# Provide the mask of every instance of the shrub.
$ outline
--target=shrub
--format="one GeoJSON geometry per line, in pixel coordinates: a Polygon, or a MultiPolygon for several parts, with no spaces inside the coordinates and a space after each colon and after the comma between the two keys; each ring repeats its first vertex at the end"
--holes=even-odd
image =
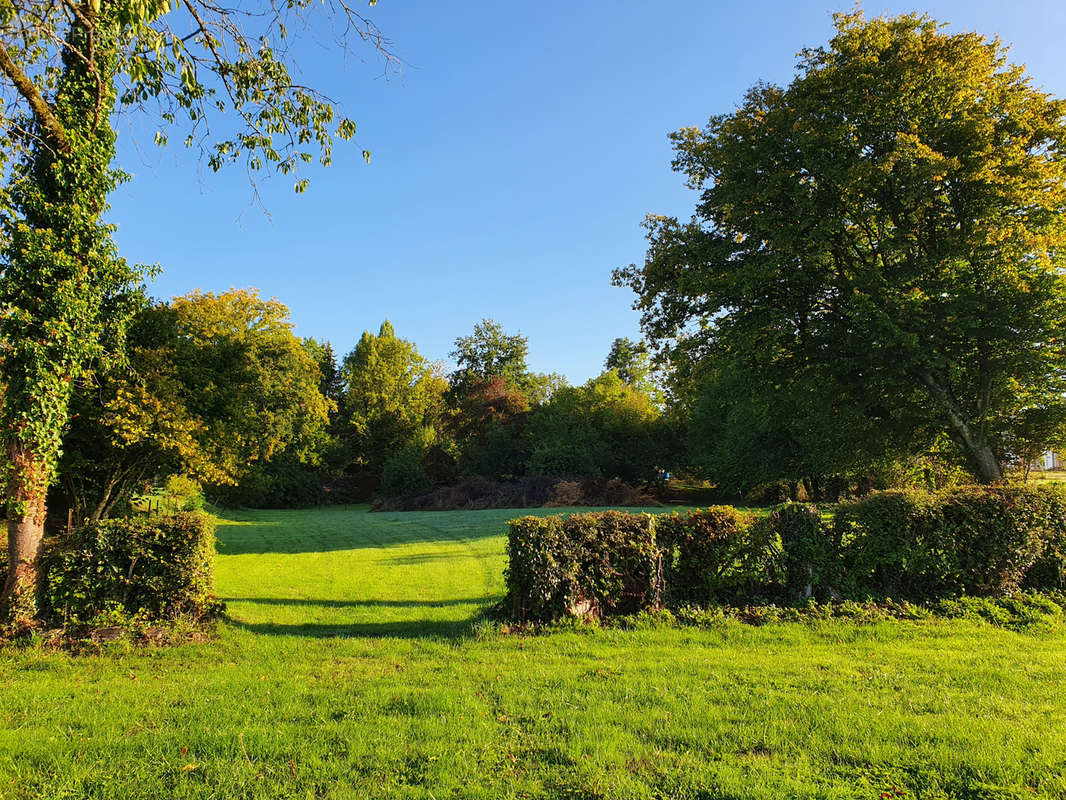
{"type": "Polygon", "coordinates": [[[680,600],[728,602],[766,596],[775,591],[779,578],[777,539],[772,528],[729,506],[716,506],[684,515],[675,514],[655,520],[659,544],[666,552],[667,582],[672,598],[680,600]]]}
{"type": "Polygon", "coordinates": [[[218,608],[213,589],[213,565],[215,546],[213,521],[204,514],[183,512],[168,516],[105,520],[78,530],[46,559],[47,598],[53,612],[67,623],[84,623],[118,609],[128,614],[154,619],[167,619],[185,615],[199,617],[218,608]]]}
{"type": "Polygon", "coordinates": [[[578,572],[573,600],[583,613],[595,615],[625,614],[658,607],[662,598],[663,580],[661,555],[656,543],[652,517],[616,511],[572,515],[563,519],[563,534],[578,566],[578,572]]]}
{"type": "Polygon", "coordinates": [[[662,596],[663,582],[660,556],[650,516],[608,511],[567,517],[526,517],[509,521],[507,582],[510,610],[515,619],[545,621],[565,616],[597,616],[632,613],[658,607],[662,596]]]}
{"type": "Polygon", "coordinates": [[[1055,546],[1066,524],[1066,496],[1060,488],[1016,487],[964,487],[937,494],[913,492],[884,492],[839,507],[833,524],[844,546],[843,563],[848,596],[894,597],[921,600],[965,594],[998,595],[1017,591],[1029,570],[1037,566],[1046,581],[1055,567],[1055,546]]]}
{"type": "Polygon", "coordinates": [[[526,517],[510,520],[507,550],[508,560],[505,576],[509,594],[510,612],[513,619],[546,621],[567,612],[578,568],[563,534],[561,517],[526,517]]]}
{"type": "Polygon", "coordinates": [[[780,539],[782,551],[782,567],[786,589],[791,599],[804,599],[813,596],[824,600],[837,593],[835,586],[839,583],[840,559],[839,541],[834,534],[834,528],[823,523],[820,512],[816,506],[798,503],[789,503],[772,510],[767,523],[780,539]]]}
{"type": "Polygon", "coordinates": [[[202,492],[202,485],[194,479],[183,475],[173,475],[168,478],[165,484],[166,494],[172,505],[183,511],[197,511],[202,510],[205,502],[202,492]]]}
{"type": "Polygon", "coordinates": [[[422,465],[423,453],[422,448],[415,443],[401,448],[388,458],[383,468],[380,491],[386,497],[396,497],[428,491],[432,488],[432,482],[422,465]]]}

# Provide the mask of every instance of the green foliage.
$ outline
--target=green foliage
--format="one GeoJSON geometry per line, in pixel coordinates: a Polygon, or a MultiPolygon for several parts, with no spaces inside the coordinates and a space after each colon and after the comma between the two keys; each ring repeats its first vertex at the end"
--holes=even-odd
{"type": "Polygon", "coordinates": [[[500,377],[513,389],[527,392],[530,387],[530,374],[527,363],[528,349],[528,338],[519,334],[507,334],[500,323],[489,319],[484,319],[475,325],[473,334],[455,339],[455,350],[449,354],[457,362],[457,368],[450,378],[453,392],[460,396],[468,392],[475,384],[500,377]]]}
{"type": "Polygon", "coordinates": [[[605,371],[614,371],[622,381],[652,396],[658,402],[662,402],[661,394],[654,384],[648,346],[644,341],[635,342],[625,336],[614,339],[604,365],[605,371]]]}
{"type": "Polygon", "coordinates": [[[235,290],[219,294],[197,292],[174,299],[171,303],[143,307],[134,322],[127,369],[102,371],[96,384],[85,387],[75,399],[75,418],[68,433],[62,470],[65,487],[80,515],[99,519],[118,507],[136,485],[179,472],[209,485],[235,485],[258,470],[283,454],[290,464],[314,464],[324,438],[331,404],[319,391],[320,374],[317,362],[293,333],[286,306],[275,300],[262,300],[255,291],[235,290]]]}
{"type": "Polygon", "coordinates": [[[433,482],[423,466],[424,450],[421,442],[414,441],[407,444],[392,453],[385,462],[380,489],[382,496],[390,498],[427,491],[432,488],[433,482]]]}
{"type": "Polygon", "coordinates": [[[730,506],[715,506],[699,511],[655,518],[655,529],[658,545],[664,551],[667,567],[666,582],[671,598],[676,602],[687,601],[725,603],[771,597],[778,595],[780,554],[774,527],[730,506]]]}
{"type": "MultiPolygon", "coordinates": [[[[7,134],[0,150],[5,153],[19,144],[17,135],[30,115],[54,146],[74,138],[71,121],[63,116],[63,104],[53,98],[66,73],[65,60],[77,56],[88,82],[86,123],[105,128],[113,106],[144,112],[155,107],[159,125],[154,142],[167,145],[170,129],[179,128],[185,147],[202,149],[212,170],[229,163],[241,163],[251,174],[270,166],[282,174],[291,174],[308,162],[330,163],[334,141],[353,139],[356,124],[338,114],[334,102],[296,78],[291,33],[309,28],[316,4],[302,0],[255,9],[226,8],[198,0],[177,4],[156,0],[120,0],[79,10],[76,15],[60,4],[13,0],[0,7],[6,80],[14,85],[10,103],[0,113],[0,130],[7,134]],[[89,44],[71,48],[71,33],[81,31],[89,44]]],[[[388,72],[399,65],[380,30],[350,5],[330,5],[320,10],[341,41],[361,39],[378,52],[388,72]]],[[[307,189],[307,179],[294,182],[297,193],[307,189]]]]}
{"type": "MultiPolygon", "coordinates": [[[[1042,555],[1052,560],[1058,555],[1054,543],[1060,540],[1066,527],[1066,490],[1059,487],[967,487],[934,494],[911,492],[886,492],[839,506],[834,518],[835,535],[842,544],[843,593],[852,597],[890,597],[917,600],[966,594],[979,596],[1010,594],[1019,588],[1029,570],[1039,563],[1042,555]]],[[[1044,561],[1037,582],[1050,581],[1054,562],[1044,561]]]]}
{"type": "Polygon", "coordinates": [[[68,624],[86,623],[113,610],[144,619],[170,619],[180,616],[198,616],[216,611],[218,604],[214,594],[213,569],[215,550],[214,522],[208,516],[197,513],[178,513],[171,516],[106,520],[80,529],[46,558],[47,580],[47,599],[55,615],[68,624]]]}
{"type": "MultiPolygon", "coordinates": [[[[741,379],[757,387],[740,395],[782,398],[757,406],[758,427],[786,448],[795,427],[817,419],[838,444],[853,439],[865,450],[893,453],[897,436],[922,451],[935,433],[947,434],[980,482],[997,480],[1018,442],[1030,447],[1040,427],[1029,417],[1060,420],[1066,386],[1066,355],[1061,334],[1066,322],[1066,104],[1036,89],[1022,67],[1008,63],[1002,43],[971,33],[947,33],[927,17],[908,15],[867,20],[858,12],[836,16],[837,31],[828,46],[802,51],[795,80],[786,88],[762,84],[750,90],[737,111],[673,134],[677,168],[701,194],[693,221],[648,217],[650,248],[644,265],[617,272],[616,280],[635,289],[647,337],[681,361],[742,367],[741,379]],[[797,415],[773,413],[781,405],[797,415]]],[[[847,471],[852,448],[841,446],[842,468],[812,474],[847,471]]]]}
{"type": "Polygon", "coordinates": [[[658,607],[663,593],[661,554],[656,546],[651,516],[607,511],[564,517],[526,517],[509,521],[507,581],[510,611],[516,619],[545,621],[568,615],[594,617],[628,613],[658,607]]]}
{"type": "Polygon", "coordinates": [[[571,552],[562,528],[563,518],[559,516],[540,517],[528,516],[508,521],[506,582],[508,589],[509,614],[516,620],[550,620],[566,612],[578,573],[578,564],[571,552]]]}
{"type": "Polygon", "coordinates": [[[550,400],[532,411],[529,420],[531,451],[528,466],[530,474],[569,477],[605,477],[633,481],[650,480],[669,455],[666,445],[670,440],[661,412],[651,395],[636,386],[624,382],[616,372],[608,371],[578,387],[564,387],[557,390],[550,400]]]}
{"type": "MultiPolygon", "coordinates": [[[[68,30],[59,73],[52,75],[54,118],[66,131],[65,147],[59,147],[39,128],[22,116],[12,143],[22,156],[11,165],[10,184],[0,196],[0,382],[4,386],[2,444],[22,455],[10,462],[12,491],[7,497],[7,514],[12,520],[39,511],[26,506],[40,504],[53,478],[73,387],[86,373],[93,361],[105,361],[121,350],[129,314],[129,300],[140,274],[119,258],[110,237],[113,227],[102,222],[108,193],[125,177],[111,167],[116,137],[106,121],[116,100],[110,83],[117,67],[116,21],[111,13],[100,14],[95,49],[97,69],[105,76],[106,89],[100,94],[96,79],[78,58],[92,33],[75,22],[68,30]]],[[[0,148],[5,159],[11,151],[0,148]]]]}
{"type": "Polygon", "coordinates": [[[610,615],[656,609],[665,591],[672,603],[756,604],[781,599],[792,601],[889,599],[924,602],[963,596],[1003,597],[1018,593],[1031,569],[1036,569],[1025,587],[1058,591],[1066,566],[1063,543],[1066,538],[1066,488],[1000,487],[967,487],[941,493],[885,492],[839,506],[829,521],[812,505],[789,502],[761,519],[727,506],[654,517],[608,512],[561,518],[523,518],[510,523],[508,577],[510,611],[519,619],[542,620],[579,615],[610,615]]]}
{"type": "Polygon", "coordinates": [[[780,540],[786,588],[791,599],[814,597],[824,600],[830,597],[838,584],[841,559],[839,542],[834,535],[834,529],[826,526],[817,507],[799,503],[788,503],[773,510],[767,521],[768,527],[776,533],[780,540]]]}
{"type": "Polygon", "coordinates": [[[351,449],[355,462],[375,475],[380,475],[390,455],[414,439],[420,432],[437,424],[444,410],[444,396],[447,386],[439,365],[424,359],[412,342],[397,337],[391,323],[384,321],[377,336],[365,331],[356,347],[344,359],[342,370],[345,392],[341,405],[351,449]]]}

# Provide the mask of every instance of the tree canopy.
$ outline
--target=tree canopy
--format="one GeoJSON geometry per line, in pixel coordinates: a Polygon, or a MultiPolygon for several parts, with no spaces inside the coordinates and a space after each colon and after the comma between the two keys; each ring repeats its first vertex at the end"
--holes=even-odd
{"type": "Polygon", "coordinates": [[[615,280],[635,289],[649,339],[688,360],[723,359],[777,370],[779,392],[790,393],[802,382],[832,381],[842,404],[885,415],[915,430],[934,426],[949,436],[979,480],[1000,478],[1018,419],[1033,411],[1061,417],[1066,370],[1061,332],[1066,324],[1066,150],[1066,104],[1035,88],[1022,67],[1010,63],[1001,42],[972,33],[949,34],[927,16],[908,15],[867,20],[858,12],[836,16],[836,34],[827,46],[802,51],[795,80],[787,87],[760,84],[750,90],[736,113],[713,117],[705,128],[685,128],[672,135],[677,154],[674,165],[701,194],[691,222],[653,215],[646,221],[650,246],[644,266],[617,271],[615,280]]]}

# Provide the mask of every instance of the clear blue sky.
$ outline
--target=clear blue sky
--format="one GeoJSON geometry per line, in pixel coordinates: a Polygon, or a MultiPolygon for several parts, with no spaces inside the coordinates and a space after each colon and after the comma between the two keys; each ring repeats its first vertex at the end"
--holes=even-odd
{"type": "MultiPolygon", "coordinates": [[[[445,359],[456,336],[467,334],[482,316],[529,336],[531,366],[538,371],[559,371],[578,383],[598,372],[613,337],[639,335],[630,291],[609,286],[611,269],[643,260],[642,216],[650,212],[689,216],[695,198],[670,169],[669,132],[733,109],[745,90],[759,80],[788,83],[800,48],[824,43],[832,33],[831,13],[851,6],[814,0],[727,2],[681,0],[545,3],[474,0],[382,0],[369,12],[406,62],[402,75],[385,80],[371,52],[346,60],[329,45],[308,38],[298,49],[305,82],[325,89],[358,124],[357,145],[338,147],[332,168],[310,171],[311,189],[297,197],[289,177],[264,181],[259,189],[269,217],[253,204],[247,177],[240,167],[214,175],[178,142],[160,151],[141,122],[120,125],[122,165],[135,179],[115,193],[111,216],[125,257],[164,268],[151,290],[158,296],[252,286],[290,306],[298,334],[331,340],[340,355],[350,350],[362,332],[387,318],[429,358],[445,359]],[[373,151],[370,166],[359,155],[363,147],[373,151]]],[[[1066,6],[1061,0],[942,0],[916,8],[958,28],[999,35],[1045,90],[1066,96],[1066,62],[1061,55],[1066,6]]],[[[915,10],[912,3],[866,2],[867,15],[915,10]]]]}

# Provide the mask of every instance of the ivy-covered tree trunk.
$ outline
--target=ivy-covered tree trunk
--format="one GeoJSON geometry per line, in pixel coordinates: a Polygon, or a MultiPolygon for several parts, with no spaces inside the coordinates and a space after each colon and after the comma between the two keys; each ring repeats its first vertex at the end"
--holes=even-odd
{"type": "Polygon", "coordinates": [[[121,331],[121,320],[104,312],[108,301],[127,287],[132,273],[115,254],[110,228],[101,222],[108,194],[121,176],[112,170],[115,136],[108,121],[116,100],[113,86],[117,49],[117,30],[108,4],[81,4],[66,38],[62,71],[53,91],[53,120],[34,119],[25,138],[27,156],[13,167],[7,206],[2,216],[3,246],[0,279],[0,378],[4,382],[3,437],[8,458],[6,505],[10,561],[0,608],[9,623],[29,625],[39,613],[39,562],[43,546],[47,491],[54,478],[74,382],[84,375],[93,362],[117,348],[105,345],[106,333],[121,331]]]}
{"type": "Polygon", "coordinates": [[[36,615],[37,597],[41,578],[38,567],[43,545],[47,484],[46,479],[47,467],[32,455],[19,450],[17,444],[13,443],[6,449],[10,472],[8,492],[9,498],[20,511],[8,520],[8,558],[9,570],[4,583],[4,597],[10,617],[15,620],[23,620],[36,615]]]}

